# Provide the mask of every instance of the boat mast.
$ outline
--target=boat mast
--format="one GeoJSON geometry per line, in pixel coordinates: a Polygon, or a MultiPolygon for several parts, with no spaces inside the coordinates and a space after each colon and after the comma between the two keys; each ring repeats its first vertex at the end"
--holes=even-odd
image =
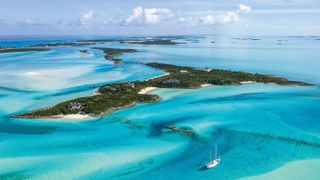
{"type": "Polygon", "coordinates": [[[216,144],[215,147],[215,159],[218,159],[218,150],[216,144]]]}

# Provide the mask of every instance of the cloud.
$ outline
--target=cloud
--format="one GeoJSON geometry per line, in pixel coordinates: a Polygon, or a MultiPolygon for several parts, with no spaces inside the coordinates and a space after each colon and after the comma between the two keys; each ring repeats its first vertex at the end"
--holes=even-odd
{"type": "Polygon", "coordinates": [[[294,14],[299,13],[320,13],[320,9],[259,9],[252,11],[252,13],[257,14],[289,14],[296,13],[294,14]]]}
{"type": "Polygon", "coordinates": [[[38,22],[34,19],[33,18],[29,18],[21,22],[17,22],[17,25],[22,26],[42,26],[47,24],[43,24],[38,22]]]}
{"type": "Polygon", "coordinates": [[[251,7],[246,5],[240,4],[238,7],[238,12],[241,13],[250,13],[252,9],[251,7]]]}
{"type": "Polygon", "coordinates": [[[79,22],[77,21],[68,21],[64,19],[60,18],[62,19],[58,19],[55,23],[54,21],[54,25],[60,29],[64,29],[63,30],[72,28],[77,27],[79,27],[79,22]]]}
{"type": "Polygon", "coordinates": [[[68,22],[62,21],[58,21],[56,24],[63,28],[66,27],[79,26],[88,27],[95,26],[99,27],[112,26],[135,26],[156,25],[161,23],[165,21],[167,25],[171,23],[172,24],[177,22],[184,25],[194,26],[199,25],[204,25],[225,24],[239,21],[242,14],[250,13],[253,9],[251,7],[243,4],[239,4],[237,9],[230,11],[215,11],[215,13],[201,16],[188,16],[190,17],[176,16],[171,10],[167,8],[144,8],[140,6],[133,9],[131,13],[125,18],[113,17],[109,17],[101,21],[92,22],[94,17],[95,19],[96,13],[91,10],[86,12],[80,17],[78,21],[68,22]]]}
{"type": "Polygon", "coordinates": [[[87,12],[80,17],[79,22],[80,20],[80,25],[87,25],[91,24],[91,21],[94,15],[94,12],[90,10],[90,11],[87,12]]]}
{"type": "Polygon", "coordinates": [[[143,15],[143,11],[142,7],[138,7],[134,9],[133,8],[132,14],[126,19],[126,23],[130,24],[130,23],[134,22],[141,21],[140,23],[141,23],[143,19],[142,20],[143,15]]]}
{"type": "Polygon", "coordinates": [[[246,5],[240,4],[236,10],[230,11],[220,14],[208,15],[200,17],[198,22],[200,23],[198,24],[208,25],[221,24],[225,24],[239,21],[240,19],[240,15],[246,13],[250,13],[252,9],[251,7],[246,5]]]}
{"type": "Polygon", "coordinates": [[[199,20],[200,24],[208,25],[219,24],[224,24],[239,21],[240,17],[238,13],[230,11],[224,14],[214,15],[209,15],[201,17],[200,18],[199,20]]]}
{"type": "Polygon", "coordinates": [[[191,17],[188,17],[184,18],[186,17],[181,17],[178,19],[178,23],[179,22],[182,24],[186,25],[193,26],[197,25],[197,20],[195,18],[191,17]]]}
{"type": "Polygon", "coordinates": [[[103,21],[101,25],[104,25],[102,26],[107,25],[116,26],[120,26],[124,24],[123,21],[123,19],[112,18],[108,18],[108,19],[103,21]]]}
{"type": "Polygon", "coordinates": [[[127,17],[124,22],[125,22],[126,25],[154,25],[159,23],[163,20],[173,17],[173,14],[169,9],[165,8],[143,8],[139,6],[134,9],[133,8],[132,14],[127,17]]]}

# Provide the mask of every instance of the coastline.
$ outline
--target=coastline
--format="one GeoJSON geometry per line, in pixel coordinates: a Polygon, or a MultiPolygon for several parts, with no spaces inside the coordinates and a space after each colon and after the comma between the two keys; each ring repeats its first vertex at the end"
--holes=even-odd
{"type": "MultiPolygon", "coordinates": [[[[28,117],[26,118],[35,119],[43,119],[55,121],[71,120],[80,121],[84,121],[90,118],[102,116],[109,114],[115,111],[124,109],[129,108],[137,104],[137,102],[133,102],[133,103],[120,107],[115,107],[108,110],[98,115],[94,115],[82,114],[65,114],[67,115],[62,114],[53,116],[33,117],[28,117]]],[[[142,95],[147,94],[152,91],[158,89],[162,89],[157,87],[150,87],[152,86],[141,89],[137,94],[138,94],[142,95]]],[[[209,87],[215,85],[209,84],[202,84],[197,88],[195,89],[209,87]]],[[[97,90],[95,90],[91,96],[96,95],[100,95],[103,93],[101,93],[97,90]]],[[[246,83],[242,84],[241,82],[241,85],[250,84],[255,84],[256,82],[253,83],[249,82],[251,83],[246,83]]]]}
{"type": "MultiPolygon", "coordinates": [[[[52,107],[31,111],[23,114],[12,116],[18,118],[41,119],[41,118],[48,119],[84,119],[90,117],[96,117],[105,115],[114,111],[130,107],[137,103],[145,103],[156,102],[162,99],[158,95],[148,94],[149,92],[158,88],[169,88],[192,89],[216,85],[238,85],[253,84],[258,82],[263,83],[275,83],[281,85],[288,85],[311,86],[313,85],[304,82],[296,81],[292,81],[285,78],[262,74],[254,74],[245,72],[225,70],[214,69],[209,72],[204,70],[186,66],[180,66],[169,64],[158,63],[157,62],[144,64],[156,69],[163,70],[163,74],[140,81],[114,83],[101,86],[93,92],[91,96],[77,98],[75,99],[60,103],[52,107]]],[[[110,48],[103,50],[108,52],[117,53],[124,51],[135,51],[132,49],[114,49],[110,48]]]]}
{"type": "MultiPolygon", "coordinates": [[[[93,116],[86,114],[63,114],[51,116],[32,117],[27,117],[25,118],[32,119],[42,119],[55,121],[72,120],[80,121],[84,121],[90,118],[97,117],[109,114],[115,111],[125,109],[133,106],[138,103],[136,102],[134,102],[130,104],[122,107],[118,107],[112,108],[105,112],[100,114],[101,115],[93,115],[93,116]]],[[[142,89],[137,93],[142,95],[147,94],[152,91],[157,89],[161,89],[162,88],[152,87],[147,87],[142,89]]],[[[91,96],[96,95],[100,95],[103,93],[101,93],[97,90],[95,90],[91,96]]],[[[212,84],[202,84],[199,88],[213,86],[212,84]]],[[[165,75],[170,74],[168,73],[161,76],[161,77],[165,75]]]]}
{"type": "Polygon", "coordinates": [[[91,118],[95,116],[91,116],[87,114],[58,114],[60,115],[47,116],[31,117],[16,117],[12,116],[15,118],[27,119],[40,120],[42,119],[48,121],[46,120],[51,121],[56,121],[71,120],[75,120],[79,121],[88,120],[86,119],[91,118]]]}
{"type": "MultiPolygon", "coordinates": [[[[138,93],[139,94],[146,94],[153,90],[158,89],[157,87],[150,87],[152,86],[141,89],[138,93]]],[[[161,75],[145,79],[144,81],[148,81],[163,77],[171,75],[169,74],[171,73],[167,72],[166,73],[161,75]]]]}
{"type": "MultiPolygon", "coordinates": [[[[95,46],[63,47],[54,47],[48,52],[32,53],[14,53],[0,57],[1,81],[0,93],[1,141],[0,178],[35,179],[78,179],[82,178],[95,179],[177,179],[185,177],[192,179],[237,179],[241,180],[298,179],[318,179],[320,175],[320,78],[316,67],[320,66],[320,51],[315,51],[320,43],[310,36],[254,36],[262,41],[234,40],[235,36],[200,34],[166,38],[174,38],[189,44],[174,46],[160,46],[130,45],[111,42],[95,46]],[[315,86],[288,85],[264,82],[252,78],[240,77],[238,82],[229,85],[217,84],[218,80],[229,80],[227,75],[205,77],[206,71],[212,68],[212,72],[226,70],[254,73],[262,73],[315,84],[315,86]],[[115,57],[123,59],[123,64],[116,65],[111,61],[104,59],[103,51],[90,49],[96,47],[136,48],[143,53],[126,54],[115,57]],[[174,72],[161,68],[151,68],[145,64],[154,61],[176,65],[174,72]],[[23,113],[48,108],[57,113],[40,113],[33,117],[11,117],[23,113]],[[219,157],[221,162],[213,168],[206,168],[206,164],[219,157]],[[144,101],[149,95],[158,96],[162,100],[148,102],[144,101]],[[79,110],[68,108],[71,103],[81,103],[79,110]],[[171,80],[179,80],[181,84],[164,84],[171,80]],[[286,39],[281,47],[276,45],[278,39],[286,39]],[[88,49],[91,54],[87,55],[77,50],[88,49]],[[171,75],[161,77],[170,71],[171,75]],[[136,100],[137,93],[141,101],[136,100]],[[133,100],[137,103],[129,105],[133,100]],[[216,44],[209,44],[214,40],[216,44]],[[192,71],[199,70],[197,74],[192,71]]],[[[60,36],[48,35],[12,36],[4,37],[4,41],[16,45],[61,41],[65,39],[114,38],[113,36],[75,35],[67,35],[62,32],[60,36]]],[[[100,20],[100,11],[88,8],[69,21],[75,21],[89,11],[93,11],[92,25],[100,20]]],[[[145,8],[171,8],[169,2],[163,6],[156,1],[156,5],[146,7],[142,3],[142,13],[145,8]]],[[[230,2],[225,11],[236,11],[237,2],[230,2]]],[[[256,9],[252,9],[251,13],[240,15],[242,21],[255,15],[256,9]]],[[[195,2],[189,11],[196,11],[203,6],[202,2],[195,2]]],[[[248,2],[246,3],[253,8],[268,8],[262,5],[258,7],[248,2]]],[[[169,22],[162,20],[157,25],[164,26],[169,22]]],[[[120,18],[124,19],[131,13],[131,5],[127,16],[123,14],[120,18]]],[[[220,4],[217,10],[223,10],[224,6],[220,4]]],[[[87,6],[102,4],[91,2],[87,6]]],[[[128,37],[119,35],[120,40],[128,37]]],[[[236,22],[224,26],[234,26],[236,22]]],[[[173,14],[178,11],[172,7],[173,14]]],[[[123,26],[123,33],[128,28],[123,26]]],[[[248,38],[244,35],[239,38],[248,38]]]]}
{"type": "Polygon", "coordinates": [[[146,94],[153,90],[158,89],[157,87],[147,87],[142,89],[137,93],[140,94],[146,94]]]}
{"type": "Polygon", "coordinates": [[[241,85],[250,84],[254,84],[258,82],[255,81],[241,81],[240,83],[241,85]]]}
{"type": "Polygon", "coordinates": [[[57,118],[60,119],[68,119],[79,120],[86,119],[91,117],[93,117],[88,115],[82,114],[69,114],[65,115],[62,115],[61,118],[57,118]]]}
{"type": "Polygon", "coordinates": [[[203,84],[199,87],[203,87],[214,86],[212,84],[203,84]]]}
{"type": "Polygon", "coordinates": [[[171,75],[169,74],[171,73],[167,72],[166,73],[161,75],[149,78],[148,78],[143,81],[148,81],[152,80],[163,77],[171,75]]]}
{"type": "Polygon", "coordinates": [[[33,120],[43,119],[51,121],[56,121],[71,120],[84,121],[90,118],[98,117],[109,114],[115,111],[125,109],[133,106],[138,103],[137,102],[133,102],[129,104],[124,106],[118,107],[114,107],[98,115],[80,114],[81,113],[75,114],[62,114],[50,116],[27,117],[23,117],[13,116],[11,116],[15,118],[30,119],[35,119],[33,120]]]}

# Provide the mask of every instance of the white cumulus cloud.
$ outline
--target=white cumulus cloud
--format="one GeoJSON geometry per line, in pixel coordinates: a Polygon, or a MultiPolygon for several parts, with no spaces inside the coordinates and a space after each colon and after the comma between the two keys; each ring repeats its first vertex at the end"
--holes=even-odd
{"type": "Polygon", "coordinates": [[[209,15],[201,17],[200,18],[199,20],[201,24],[207,25],[218,24],[224,24],[238,21],[240,18],[239,14],[235,12],[231,12],[231,11],[224,14],[214,15],[209,15]]]}
{"type": "Polygon", "coordinates": [[[94,15],[94,12],[90,10],[90,11],[87,12],[80,17],[80,24],[83,25],[89,25],[90,24],[92,19],[94,15]]]}
{"type": "Polygon", "coordinates": [[[160,23],[162,19],[163,20],[173,17],[173,14],[169,9],[165,8],[143,8],[139,6],[134,9],[133,8],[132,14],[128,16],[125,20],[125,24],[130,25],[154,25],[160,23]]]}
{"type": "Polygon", "coordinates": [[[240,15],[243,13],[249,13],[252,9],[251,7],[246,5],[240,4],[236,10],[230,11],[220,14],[209,15],[203,16],[199,18],[199,23],[201,24],[208,25],[221,24],[225,24],[239,21],[240,19],[240,15]]]}
{"type": "Polygon", "coordinates": [[[238,12],[243,13],[247,13],[251,12],[252,8],[251,7],[246,5],[240,4],[238,7],[238,12]]]}

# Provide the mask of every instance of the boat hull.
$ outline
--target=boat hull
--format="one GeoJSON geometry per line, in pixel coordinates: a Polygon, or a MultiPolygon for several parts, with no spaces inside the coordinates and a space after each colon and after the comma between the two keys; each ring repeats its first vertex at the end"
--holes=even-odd
{"type": "Polygon", "coordinates": [[[206,167],[206,168],[210,169],[208,168],[212,168],[218,165],[220,161],[220,159],[216,159],[210,162],[205,165],[206,167]]]}

